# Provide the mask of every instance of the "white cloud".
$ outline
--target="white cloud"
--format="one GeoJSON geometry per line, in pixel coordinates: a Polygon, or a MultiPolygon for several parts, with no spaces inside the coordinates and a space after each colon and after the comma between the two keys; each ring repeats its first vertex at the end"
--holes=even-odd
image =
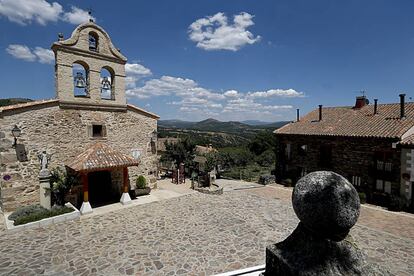
{"type": "Polygon", "coordinates": [[[126,77],[125,80],[126,88],[128,89],[132,89],[136,88],[137,84],[138,81],[143,78],[152,75],[152,74],[151,70],[138,63],[127,63],[125,66],[126,77]]]}
{"type": "Polygon", "coordinates": [[[234,90],[229,90],[227,91],[223,94],[227,97],[231,98],[238,97],[239,95],[238,91],[234,90]]]}
{"type": "Polygon", "coordinates": [[[197,47],[207,50],[227,50],[236,51],[246,44],[254,44],[260,40],[260,36],[254,36],[247,28],[254,25],[253,18],[251,14],[244,12],[234,16],[233,24],[229,24],[227,16],[224,13],[220,12],[217,14],[203,18],[197,20],[190,25],[188,31],[190,40],[196,42],[197,47]]]}
{"type": "Polygon", "coordinates": [[[154,96],[164,96],[171,95],[180,97],[197,98],[201,98],[213,100],[225,99],[224,95],[217,93],[212,92],[207,89],[200,87],[194,80],[176,77],[168,76],[163,76],[158,79],[152,79],[145,82],[144,86],[126,90],[129,97],[148,98],[154,96]]]}
{"type": "Polygon", "coordinates": [[[269,89],[271,90],[254,92],[252,93],[248,93],[249,98],[259,98],[278,97],[295,98],[298,97],[305,97],[304,93],[303,92],[299,92],[293,89],[285,89],[287,90],[281,89],[269,89]]]}
{"type": "Polygon", "coordinates": [[[51,50],[40,47],[35,47],[35,50],[34,48],[33,52],[38,58],[38,61],[41,63],[47,64],[51,64],[54,62],[55,58],[53,51],[51,50]]]}
{"type": "Polygon", "coordinates": [[[147,68],[140,64],[136,63],[127,63],[125,66],[125,70],[127,75],[144,76],[148,76],[152,74],[151,70],[147,68]]]}
{"type": "Polygon", "coordinates": [[[88,11],[81,9],[75,6],[72,6],[70,12],[65,12],[62,17],[62,20],[68,22],[72,24],[77,25],[87,22],[92,18],[94,21],[95,19],[95,18],[89,15],[88,11]]]}
{"type": "Polygon", "coordinates": [[[22,59],[23,60],[32,62],[36,60],[36,55],[32,53],[28,46],[16,44],[10,44],[6,49],[7,53],[18,59],[22,59]]]}
{"type": "MultiPolygon", "coordinates": [[[[280,116],[285,112],[291,110],[294,106],[287,104],[282,105],[276,104],[265,104],[258,102],[264,96],[250,96],[254,93],[241,93],[235,90],[229,90],[223,93],[216,92],[200,86],[198,83],[191,79],[168,76],[163,76],[160,78],[147,80],[142,86],[127,90],[127,94],[129,98],[133,98],[146,99],[159,96],[171,98],[179,98],[166,103],[174,106],[181,112],[187,114],[186,117],[192,120],[202,119],[214,116],[221,119],[235,120],[254,119],[263,119],[268,121],[280,116]]],[[[284,96],[293,94],[292,89],[285,90],[279,89],[271,89],[270,91],[288,91],[290,92],[268,93],[274,97],[275,95],[284,96]]]]}
{"type": "Polygon", "coordinates": [[[16,44],[11,44],[6,48],[6,52],[18,59],[20,59],[31,62],[37,61],[41,63],[48,64],[52,64],[54,61],[54,55],[53,51],[41,47],[37,47],[36,46],[34,50],[31,50],[28,46],[24,45],[16,44]]]}
{"type": "Polygon", "coordinates": [[[59,20],[65,21],[74,24],[78,24],[86,22],[89,20],[88,12],[79,8],[72,6],[70,12],[65,12],[60,4],[57,2],[50,3],[44,0],[0,0],[0,16],[3,16],[7,18],[11,21],[22,25],[26,25],[35,22],[41,25],[45,25],[49,22],[56,22],[59,20]]]}

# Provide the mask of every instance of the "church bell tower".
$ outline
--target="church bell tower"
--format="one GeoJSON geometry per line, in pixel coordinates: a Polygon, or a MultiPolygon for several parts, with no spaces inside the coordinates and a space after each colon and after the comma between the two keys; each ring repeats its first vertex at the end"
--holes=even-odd
{"type": "Polygon", "coordinates": [[[56,96],[62,108],[77,108],[100,109],[126,110],[125,79],[125,65],[127,60],[113,44],[108,34],[98,25],[91,21],[90,22],[79,25],[73,32],[70,38],[65,40],[61,34],[59,34],[59,40],[51,45],[55,55],[55,66],[56,96]]]}

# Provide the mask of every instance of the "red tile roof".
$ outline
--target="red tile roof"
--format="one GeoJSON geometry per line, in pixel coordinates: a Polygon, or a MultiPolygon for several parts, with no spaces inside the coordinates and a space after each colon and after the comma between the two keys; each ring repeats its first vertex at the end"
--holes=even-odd
{"type": "Polygon", "coordinates": [[[79,172],[94,171],[114,168],[119,167],[137,166],[139,163],[139,161],[135,159],[124,154],[114,150],[106,144],[100,143],[96,143],[73,159],[67,166],[72,169],[79,172]]]}
{"type": "Polygon", "coordinates": [[[403,145],[408,145],[413,146],[414,144],[414,134],[412,134],[402,139],[403,140],[399,143],[403,145]]]}
{"type": "Polygon", "coordinates": [[[378,114],[374,115],[374,106],[370,104],[359,109],[354,109],[351,107],[324,107],[322,110],[322,120],[319,122],[319,109],[315,109],[301,118],[299,122],[292,122],[275,131],[276,134],[314,135],[341,136],[364,137],[401,138],[410,128],[414,127],[414,102],[405,103],[405,113],[406,117],[400,120],[400,104],[378,104],[378,114]]]}

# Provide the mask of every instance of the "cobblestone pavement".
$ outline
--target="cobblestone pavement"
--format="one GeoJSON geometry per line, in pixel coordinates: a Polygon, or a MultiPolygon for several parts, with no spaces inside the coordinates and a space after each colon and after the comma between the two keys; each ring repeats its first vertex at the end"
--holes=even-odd
{"type": "MultiPolygon", "coordinates": [[[[34,229],[16,233],[0,233],[0,275],[117,275],[122,274],[135,275],[208,275],[263,264],[265,259],[265,246],[283,239],[290,234],[298,222],[288,201],[263,196],[258,194],[259,189],[253,189],[227,192],[220,196],[216,196],[197,193],[119,210],[98,216],[89,217],[76,221],[54,225],[40,229],[34,229]]],[[[387,267],[392,273],[400,275],[414,275],[414,240],[407,238],[397,238],[391,234],[358,224],[351,232],[358,242],[360,247],[367,252],[371,260],[387,267]]],[[[263,189],[275,189],[267,186],[263,189]]]]}
{"type": "MultiPolygon", "coordinates": [[[[362,205],[360,216],[358,220],[358,225],[362,225],[380,231],[386,232],[395,236],[409,239],[414,241],[414,214],[396,212],[392,212],[384,210],[379,207],[375,207],[372,205],[362,205]]],[[[246,192],[270,199],[279,199],[284,201],[291,206],[291,198],[292,188],[287,188],[280,185],[271,185],[273,186],[268,186],[257,189],[253,189],[246,191],[246,192]]]]}

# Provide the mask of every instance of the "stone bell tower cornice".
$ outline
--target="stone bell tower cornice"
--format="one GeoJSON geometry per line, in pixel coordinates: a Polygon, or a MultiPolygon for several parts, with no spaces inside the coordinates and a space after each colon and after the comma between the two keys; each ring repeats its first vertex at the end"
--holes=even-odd
{"type": "MultiPolygon", "coordinates": [[[[83,30],[88,28],[90,29],[94,29],[99,32],[105,37],[106,41],[105,41],[112,55],[107,55],[110,53],[95,53],[96,56],[100,56],[104,58],[109,58],[121,61],[125,64],[127,62],[127,58],[123,55],[121,53],[113,44],[109,36],[105,30],[101,27],[93,22],[89,22],[80,25],[73,31],[71,37],[65,40],[57,41],[52,44],[51,48],[54,52],[57,48],[61,48],[71,49],[78,44],[81,34],[83,30]]],[[[86,53],[90,52],[86,49],[82,50],[86,53]]],[[[83,49],[76,47],[78,51],[83,49]]]]}

